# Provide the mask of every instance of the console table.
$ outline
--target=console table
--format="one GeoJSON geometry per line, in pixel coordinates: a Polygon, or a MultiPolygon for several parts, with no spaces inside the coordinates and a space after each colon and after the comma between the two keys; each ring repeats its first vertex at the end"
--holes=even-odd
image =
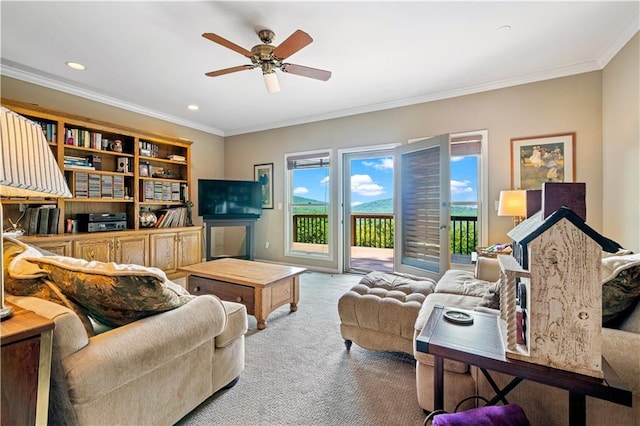
{"type": "Polygon", "coordinates": [[[0,407],[2,425],[46,425],[48,416],[49,386],[51,363],[52,331],[55,322],[12,304],[14,311],[13,317],[3,320],[0,324],[2,395],[0,407]]]}
{"type": "Polygon", "coordinates": [[[474,365],[480,369],[497,395],[488,404],[494,404],[500,401],[507,404],[506,395],[523,380],[530,380],[569,391],[569,425],[586,425],[586,396],[590,396],[626,406],[632,407],[632,392],[622,381],[603,357],[602,363],[605,379],[600,379],[506,357],[498,324],[498,316],[488,313],[464,310],[437,305],[416,340],[416,350],[434,356],[434,410],[444,409],[444,358],[474,365]],[[444,318],[444,313],[450,310],[459,311],[473,316],[473,324],[457,324],[444,318]],[[500,390],[490,375],[488,369],[515,377],[508,385],[500,390]]]}

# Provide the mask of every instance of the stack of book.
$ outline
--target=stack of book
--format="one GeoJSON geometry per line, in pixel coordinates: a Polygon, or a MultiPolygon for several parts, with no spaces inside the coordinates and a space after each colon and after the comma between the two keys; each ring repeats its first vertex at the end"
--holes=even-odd
{"type": "Polygon", "coordinates": [[[102,134],[98,132],[91,132],[88,130],[82,129],[72,128],[70,129],[65,129],[66,134],[66,138],[65,142],[67,145],[71,145],[79,147],[90,148],[99,150],[103,149],[102,144],[102,134]]]}
{"type": "Polygon", "coordinates": [[[95,170],[95,168],[86,157],[78,157],[66,155],[64,157],[64,168],[71,168],[91,170],[95,170]]]}
{"type": "Polygon", "coordinates": [[[58,225],[60,209],[54,205],[44,205],[37,207],[28,207],[25,212],[23,227],[26,235],[37,235],[56,234],[58,231],[58,225]]]}
{"type": "Polygon", "coordinates": [[[177,207],[173,208],[161,209],[156,212],[158,219],[155,225],[156,228],[163,228],[182,227],[186,226],[187,222],[187,207],[177,207]]]}

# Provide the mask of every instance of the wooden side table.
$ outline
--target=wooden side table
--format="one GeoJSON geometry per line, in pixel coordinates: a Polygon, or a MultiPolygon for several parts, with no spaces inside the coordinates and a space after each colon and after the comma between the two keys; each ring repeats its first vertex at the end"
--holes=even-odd
{"type": "Polygon", "coordinates": [[[1,425],[19,426],[24,425],[46,425],[48,416],[49,388],[51,365],[52,334],[55,325],[53,321],[12,304],[14,311],[13,317],[0,322],[1,366],[1,401],[0,405],[1,425]]]}
{"type": "Polygon", "coordinates": [[[530,380],[569,391],[569,421],[571,426],[586,425],[586,396],[590,396],[626,406],[632,407],[632,392],[603,358],[602,362],[605,378],[601,379],[523,361],[506,358],[498,323],[498,317],[492,314],[445,307],[437,304],[416,340],[416,351],[432,354],[434,358],[434,409],[444,409],[444,358],[478,366],[496,393],[489,405],[502,401],[507,404],[506,395],[523,380],[530,380]],[[444,313],[449,310],[471,314],[474,323],[465,325],[451,322],[444,318],[444,313]],[[515,377],[504,389],[499,389],[489,374],[489,370],[515,377]]]}

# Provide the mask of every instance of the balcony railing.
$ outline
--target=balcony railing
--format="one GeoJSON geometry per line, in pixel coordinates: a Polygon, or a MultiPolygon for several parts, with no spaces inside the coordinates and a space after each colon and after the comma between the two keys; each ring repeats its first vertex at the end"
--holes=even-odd
{"type": "MultiPolygon", "coordinates": [[[[394,248],[394,216],[387,214],[351,214],[351,227],[350,244],[357,247],[394,248]]],[[[293,216],[293,231],[294,242],[320,244],[328,244],[328,216],[324,214],[299,214],[293,216]]],[[[450,231],[451,254],[470,255],[478,244],[477,235],[477,216],[451,216],[450,231]]]]}

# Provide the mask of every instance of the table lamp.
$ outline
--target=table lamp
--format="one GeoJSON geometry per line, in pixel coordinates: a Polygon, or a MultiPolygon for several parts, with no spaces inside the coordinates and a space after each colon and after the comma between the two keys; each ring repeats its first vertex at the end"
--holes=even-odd
{"type": "Polygon", "coordinates": [[[514,226],[517,226],[523,219],[526,215],[526,190],[508,190],[506,191],[501,191],[498,206],[498,216],[512,216],[514,221],[514,226]]]}
{"type": "MultiPolygon", "coordinates": [[[[62,173],[40,126],[24,117],[1,106],[0,127],[0,141],[2,155],[0,159],[0,197],[68,197],[72,196],[62,173]]],[[[12,308],[5,307],[4,294],[4,264],[3,246],[0,244],[0,267],[2,271],[0,278],[1,303],[0,320],[6,319],[12,315],[12,308]]],[[[2,203],[0,203],[0,237],[2,237],[3,223],[3,216],[2,203]]]]}

